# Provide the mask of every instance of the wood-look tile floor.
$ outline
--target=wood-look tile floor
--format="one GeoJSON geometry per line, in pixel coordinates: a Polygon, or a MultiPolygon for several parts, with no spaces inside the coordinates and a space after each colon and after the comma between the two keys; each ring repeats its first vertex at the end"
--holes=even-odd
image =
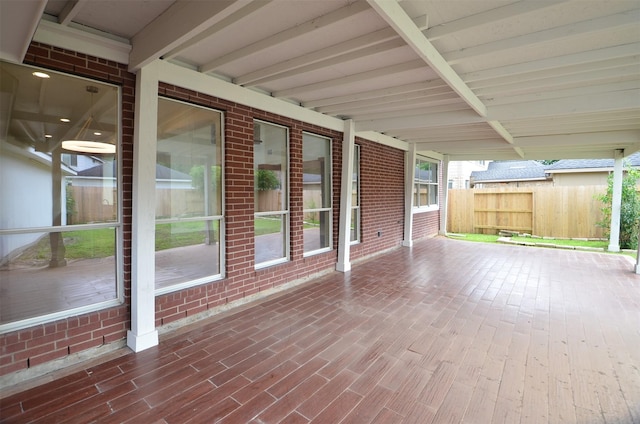
{"type": "Polygon", "coordinates": [[[633,273],[631,262],[622,256],[538,248],[480,244],[434,237],[356,265],[349,274],[334,273],[279,296],[163,336],[159,346],[140,353],[122,355],[27,390],[2,397],[0,413],[2,422],[201,423],[476,423],[640,423],[640,276],[633,273]]]}

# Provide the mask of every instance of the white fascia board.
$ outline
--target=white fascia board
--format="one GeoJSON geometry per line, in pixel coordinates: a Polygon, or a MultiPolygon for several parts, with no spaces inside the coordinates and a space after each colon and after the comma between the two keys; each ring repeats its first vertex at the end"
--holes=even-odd
{"type": "Polygon", "coordinates": [[[545,170],[546,173],[553,174],[558,174],[581,173],[591,173],[612,172],[614,167],[609,167],[607,168],[581,168],[559,169],[551,169],[545,170]]]}
{"type": "Polygon", "coordinates": [[[70,27],[61,25],[42,18],[33,38],[34,41],[77,52],[93,56],[123,64],[128,64],[131,45],[125,42],[102,36],[70,27]]]}
{"type": "Polygon", "coordinates": [[[340,132],[344,131],[344,120],[328,116],[299,106],[222,80],[214,77],[173,64],[163,60],[158,60],[159,80],[171,84],[212,96],[216,97],[297,120],[309,123],[340,132]]]}

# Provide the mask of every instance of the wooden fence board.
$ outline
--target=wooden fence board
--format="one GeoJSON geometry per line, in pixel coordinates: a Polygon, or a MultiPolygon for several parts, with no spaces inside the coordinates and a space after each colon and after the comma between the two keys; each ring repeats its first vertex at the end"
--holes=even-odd
{"type": "Polygon", "coordinates": [[[569,238],[603,238],[603,230],[595,224],[602,219],[601,204],[594,197],[606,191],[606,186],[566,186],[560,187],[544,186],[521,188],[504,188],[456,190],[449,190],[448,231],[456,233],[495,232],[500,229],[510,229],[546,237],[569,238]]]}

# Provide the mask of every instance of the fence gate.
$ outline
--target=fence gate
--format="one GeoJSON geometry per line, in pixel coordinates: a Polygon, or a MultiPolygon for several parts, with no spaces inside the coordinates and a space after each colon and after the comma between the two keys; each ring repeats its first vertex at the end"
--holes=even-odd
{"type": "Polygon", "coordinates": [[[503,192],[505,191],[489,191],[487,192],[475,192],[473,200],[474,213],[473,216],[473,232],[481,234],[496,234],[500,230],[507,230],[533,234],[534,210],[534,191],[503,192]]]}

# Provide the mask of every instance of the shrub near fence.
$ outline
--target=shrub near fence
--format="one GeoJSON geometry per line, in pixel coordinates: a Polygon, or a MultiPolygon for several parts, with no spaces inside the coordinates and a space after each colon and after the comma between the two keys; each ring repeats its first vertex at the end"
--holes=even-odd
{"type": "Polygon", "coordinates": [[[448,218],[447,227],[449,232],[458,233],[475,233],[494,234],[503,229],[529,233],[539,236],[561,238],[603,238],[603,230],[595,224],[602,219],[601,204],[594,196],[606,192],[606,186],[539,186],[518,188],[512,187],[485,189],[448,190],[448,218]]]}

